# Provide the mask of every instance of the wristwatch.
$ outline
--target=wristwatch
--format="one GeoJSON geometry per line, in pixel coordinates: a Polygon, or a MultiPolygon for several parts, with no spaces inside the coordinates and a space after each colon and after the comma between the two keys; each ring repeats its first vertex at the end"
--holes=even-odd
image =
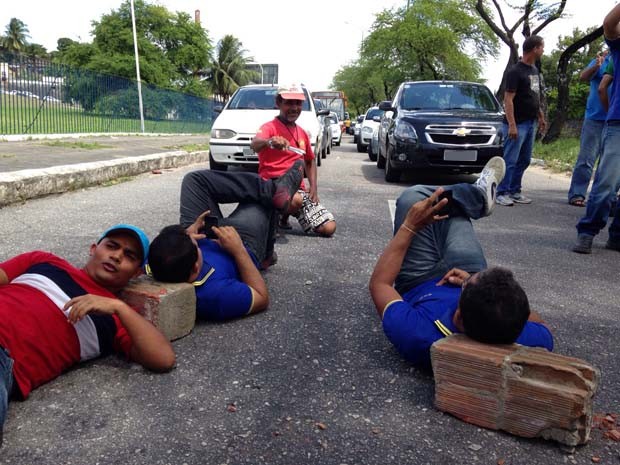
{"type": "Polygon", "coordinates": [[[269,139],[267,143],[268,147],[272,149],[275,147],[273,147],[273,143],[272,139],[269,139]]]}

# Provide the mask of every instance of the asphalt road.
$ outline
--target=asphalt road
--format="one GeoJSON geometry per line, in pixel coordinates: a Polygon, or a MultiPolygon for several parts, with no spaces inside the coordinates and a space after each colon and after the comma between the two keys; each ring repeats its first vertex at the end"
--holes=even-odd
{"type": "MultiPolygon", "coordinates": [[[[330,239],[302,235],[298,227],[278,241],[279,263],[265,274],[272,296],[270,309],[262,314],[224,324],[199,323],[192,334],[174,343],[179,363],[173,372],[158,376],[113,356],[85,364],[34,391],[26,402],[11,403],[0,458],[1,464],[451,464],[529,464],[588,463],[597,455],[603,464],[620,463],[619,447],[594,430],[591,443],[570,454],[555,444],[540,440],[527,440],[469,425],[433,409],[433,379],[401,360],[384,336],[366,287],[376,259],[392,232],[388,204],[409,183],[473,181],[471,176],[438,179],[409,179],[407,183],[387,184],[366,155],[356,153],[349,137],[319,167],[319,196],[338,219],[338,232],[330,239]]],[[[620,254],[603,249],[606,233],[596,238],[592,256],[582,256],[569,252],[576,235],[574,225],[584,210],[566,205],[567,179],[532,167],[526,174],[525,187],[535,202],[529,206],[497,207],[493,215],[475,223],[489,263],[511,267],[527,291],[532,307],[540,312],[554,330],[557,352],[586,359],[602,370],[602,382],[595,399],[595,412],[619,412],[617,275],[620,254]]],[[[151,239],[162,226],[177,221],[180,178],[193,167],[144,175],[121,184],[78,191],[0,209],[3,239],[0,245],[0,260],[31,248],[48,250],[83,265],[90,244],[108,225],[127,220],[145,228],[151,239]]]]}

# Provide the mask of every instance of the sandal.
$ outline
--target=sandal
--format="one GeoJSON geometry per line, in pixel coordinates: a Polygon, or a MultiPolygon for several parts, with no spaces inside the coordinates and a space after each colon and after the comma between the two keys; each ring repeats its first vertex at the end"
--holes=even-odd
{"type": "Polygon", "coordinates": [[[570,205],[580,207],[585,207],[586,204],[585,199],[577,197],[572,199],[569,202],[570,205]]]}
{"type": "Polygon", "coordinates": [[[278,228],[282,230],[292,230],[292,226],[290,224],[288,220],[288,215],[286,218],[282,217],[278,223],[278,228]]]}

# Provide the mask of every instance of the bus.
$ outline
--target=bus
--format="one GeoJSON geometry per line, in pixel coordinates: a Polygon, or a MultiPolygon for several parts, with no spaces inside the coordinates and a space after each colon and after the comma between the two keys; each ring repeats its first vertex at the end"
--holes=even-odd
{"type": "Polygon", "coordinates": [[[323,107],[335,112],[338,116],[340,121],[344,122],[346,126],[349,119],[349,116],[346,110],[347,99],[343,91],[320,91],[318,92],[310,92],[313,99],[321,101],[323,107]]]}

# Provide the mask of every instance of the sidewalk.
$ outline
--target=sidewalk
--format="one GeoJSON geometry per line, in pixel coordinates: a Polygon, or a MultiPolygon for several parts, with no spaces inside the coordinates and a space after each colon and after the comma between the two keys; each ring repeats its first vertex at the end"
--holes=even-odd
{"type": "Polygon", "coordinates": [[[203,148],[209,139],[207,135],[124,136],[107,136],[71,137],[13,142],[0,142],[0,207],[16,202],[98,184],[117,178],[136,175],[158,169],[169,168],[208,161],[208,152],[203,148]],[[190,151],[185,150],[191,145],[190,151]]]}

